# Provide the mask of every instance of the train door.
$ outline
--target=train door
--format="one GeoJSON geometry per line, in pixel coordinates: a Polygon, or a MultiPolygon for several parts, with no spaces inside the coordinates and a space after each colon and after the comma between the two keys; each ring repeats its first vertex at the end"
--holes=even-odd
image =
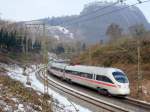
{"type": "MultiPolygon", "coordinates": [[[[97,84],[95,83],[93,83],[92,86],[93,88],[97,88],[97,84]]],[[[93,74],[93,80],[96,80],[96,74],[93,74]]]]}
{"type": "Polygon", "coordinates": [[[65,75],[65,70],[67,66],[65,66],[62,73],[63,73],[62,78],[65,79],[66,79],[66,75],[65,77],[66,73],[65,75]]]}

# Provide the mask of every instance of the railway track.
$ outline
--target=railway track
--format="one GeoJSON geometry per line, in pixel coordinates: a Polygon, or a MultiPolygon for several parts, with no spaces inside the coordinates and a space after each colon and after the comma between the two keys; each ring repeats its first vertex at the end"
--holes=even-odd
{"type": "Polygon", "coordinates": [[[127,103],[133,104],[138,106],[142,108],[144,107],[146,109],[150,111],[150,103],[143,102],[129,97],[126,97],[125,100],[127,103]]]}
{"type": "MultiPolygon", "coordinates": [[[[60,91],[61,91],[65,93],[73,96],[79,99],[94,105],[101,109],[104,112],[136,112],[136,111],[126,108],[124,108],[120,106],[115,105],[107,102],[103,100],[101,100],[96,98],[83,93],[75,90],[59,83],[54,80],[49,78],[48,81],[49,79],[49,86],[54,87],[60,91]]],[[[149,112],[150,108],[150,104],[144,103],[137,100],[136,100],[130,98],[126,98],[128,99],[124,99],[123,102],[126,103],[133,105],[135,105],[142,108],[145,108],[140,111],[140,109],[138,112],[149,112]],[[146,111],[143,111],[144,110],[146,111]]],[[[37,76],[39,79],[43,79],[43,78],[40,73],[40,71],[44,70],[43,69],[43,68],[39,70],[37,76]]]]}

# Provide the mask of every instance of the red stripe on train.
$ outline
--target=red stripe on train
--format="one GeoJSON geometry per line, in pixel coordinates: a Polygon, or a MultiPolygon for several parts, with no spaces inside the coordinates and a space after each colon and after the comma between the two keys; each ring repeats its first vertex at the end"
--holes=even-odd
{"type": "MultiPolygon", "coordinates": [[[[101,81],[91,80],[93,79],[88,79],[83,77],[77,76],[70,74],[66,74],[68,75],[75,78],[79,79],[86,80],[93,83],[104,85],[106,86],[117,87],[116,85],[110,83],[106,83],[101,81]]],[[[61,76],[60,74],[59,76],[61,76]]],[[[55,70],[54,69],[54,71],[55,71],[55,70]]]]}
{"type": "Polygon", "coordinates": [[[116,85],[109,83],[107,83],[103,82],[90,79],[84,78],[85,77],[76,76],[69,74],[67,75],[70,75],[72,77],[84,80],[94,83],[103,85],[107,86],[116,87],[116,85]]]}

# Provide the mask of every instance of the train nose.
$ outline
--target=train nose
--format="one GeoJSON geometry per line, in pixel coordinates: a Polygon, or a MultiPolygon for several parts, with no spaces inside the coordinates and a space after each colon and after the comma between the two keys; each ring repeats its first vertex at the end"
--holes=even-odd
{"type": "Polygon", "coordinates": [[[120,94],[125,95],[129,95],[130,93],[130,89],[128,88],[124,89],[126,88],[120,90],[120,94]]]}
{"type": "Polygon", "coordinates": [[[129,95],[130,93],[130,89],[124,89],[126,90],[122,90],[121,93],[123,95],[129,95]]]}
{"type": "Polygon", "coordinates": [[[118,88],[122,89],[126,89],[129,88],[129,84],[118,84],[118,88]]]}
{"type": "Polygon", "coordinates": [[[125,84],[117,86],[119,87],[119,94],[124,95],[129,95],[130,93],[130,91],[129,84],[125,84]]]}

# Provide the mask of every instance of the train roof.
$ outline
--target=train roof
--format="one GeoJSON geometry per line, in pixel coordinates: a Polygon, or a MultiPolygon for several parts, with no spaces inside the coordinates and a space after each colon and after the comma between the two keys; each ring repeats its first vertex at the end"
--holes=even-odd
{"type": "Polygon", "coordinates": [[[122,72],[124,72],[119,69],[115,68],[104,67],[90,66],[80,65],[76,65],[74,66],[67,66],[67,68],[65,69],[71,70],[83,72],[88,73],[96,74],[105,73],[118,71],[122,72]]]}
{"type": "Polygon", "coordinates": [[[109,72],[116,72],[114,71],[124,72],[121,70],[116,68],[108,67],[103,67],[93,66],[79,65],[73,65],[73,66],[68,64],[62,63],[52,63],[52,66],[55,67],[62,69],[66,68],[68,70],[77,71],[86,73],[95,74],[101,74],[99,73],[107,74],[109,72]]]}
{"type": "Polygon", "coordinates": [[[51,66],[56,67],[62,69],[63,69],[67,66],[69,66],[69,64],[63,63],[51,63],[51,66]]]}

